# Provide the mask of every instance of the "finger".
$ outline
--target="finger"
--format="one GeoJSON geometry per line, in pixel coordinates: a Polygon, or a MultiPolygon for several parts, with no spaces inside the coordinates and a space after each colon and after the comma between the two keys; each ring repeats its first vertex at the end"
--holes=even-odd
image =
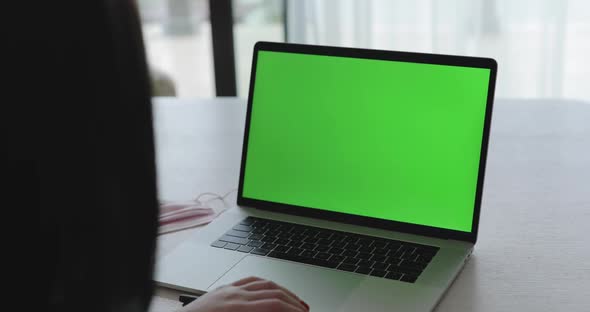
{"type": "Polygon", "coordinates": [[[249,291],[252,291],[268,289],[280,289],[287,293],[289,295],[295,298],[300,301],[302,300],[296,295],[292,292],[285,288],[271,281],[267,280],[257,280],[259,281],[254,281],[243,285],[242,288],[249,291]]]}
{"type": "Polygon", "coordinates": [[[266,290],[248,291],[245,294],[245,299],[249,301],[253,301],[269,299],[278,299],[296,307],[306,312],[307,308],[298,298],[295,298],[284,291],[280,289],[264,289],[266,290]]]}
{"type": "Polygon", "coordinates": [[[245,304],[247,311],[268,312],[305,312],[308,310],[298,308],[278,299],[262,299],[264,300],[252,301],[245,304]]]}
{"type": "Polygon", "coordinates": [[[254,276],[250,276],[239,280],[231,284],[233,286],[241,286],[250,283],[258,281],[262,281],[263,279],[254,276]]]}

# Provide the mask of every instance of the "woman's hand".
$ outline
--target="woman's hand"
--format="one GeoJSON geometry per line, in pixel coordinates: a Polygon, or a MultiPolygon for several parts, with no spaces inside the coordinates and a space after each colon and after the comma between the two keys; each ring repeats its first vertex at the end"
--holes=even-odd
{"type": "Polygon", "coordinates": [[[204,295],[182,308],[181,312],[240,312],[251,311],[264,312],[268,311],[277,312],[304,312],[309,311],[309,306],[290,291],[278,285],[273,282],[255,277],[248,277],[225,286],[220,287],[204,295]]]}

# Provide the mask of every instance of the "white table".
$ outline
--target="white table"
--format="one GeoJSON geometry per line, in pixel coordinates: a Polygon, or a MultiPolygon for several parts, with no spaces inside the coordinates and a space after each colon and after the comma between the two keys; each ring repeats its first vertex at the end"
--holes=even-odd
{"type": "MultiPolygon", "coordinates": [[[[436,311],[590,311],[590,103],[571,101],[529,100],[497,100],[494,109],[478,241],[473,256],[439,305],[436,311]]],[[[223,193],[237,187],[245,113],[245,101],[241,99],[223,98],[208,100],[180,100],[172,98],[157,98],[154,105],[160,197],[167,199],[188,199],[201,192],[209,191],[223,193]]],[[[192,235],[198,235],[198,228],[159,237],[159,255],[164,254],[192,235]]],[[[151,311],[171,311],[176,305],[177,291],[158,288],[151,311]]],[[[235,204],[235,195],[229,200],[235,204]]]]}

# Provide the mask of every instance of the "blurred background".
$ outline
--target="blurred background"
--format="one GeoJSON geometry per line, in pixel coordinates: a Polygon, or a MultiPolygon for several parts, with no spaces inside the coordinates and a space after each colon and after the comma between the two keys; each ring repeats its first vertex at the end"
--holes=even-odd
{"type": "Polygon", "coordinates": [[[155,79],[164,81],[164,87],[158,89],[159,94],[193,98],[207,98],[217,96],[247,96],[253,45],[258,41],[294,42],[338,46],[493,57],[499,62],[497,97],[510,98],[563,98],[583,100],[590,103],[590,1],[578,0],[383,0],[138,0],[148,57],[155,79]]]}

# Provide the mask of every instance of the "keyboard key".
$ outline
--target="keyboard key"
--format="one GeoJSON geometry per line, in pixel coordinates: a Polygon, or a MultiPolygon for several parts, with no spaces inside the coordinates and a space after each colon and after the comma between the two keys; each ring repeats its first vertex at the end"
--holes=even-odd
{"type": "Polygon", "coordinates": [[[373,269],[380,270],[387,270],[387,269],[389,266],[389,264],[378,262],[372,265],[373,269]]]}
{"type": "Polygon", "coordinates": [[[372,258],[374,256],[368,253],[359,253],[356,257],[358,258],[367,260],[372,258]]]}
{"type": "Polygon", "coordinates": [[[236,250],[238,251],[248,253],[254,249],[254,247],[246,246],[241,246],[236,250]]]}
{"type": "Polygon", "coordinates": [[[402,259],[407,260],[415,258],[416,254],[412,253],[414,252],[407,251],[401,256],[399,257],[402,259]]]}
{"type": "Polygon", "coordinates": [[[288,239],[292,236],[292,234],[288,232],[284,232],[285,231],[281,232],[277,237],[279,238],[288,239]]]}
{"type": "Polygon", "coordinates": [[[394,272],[388,272],[385,276],[385,278],[389,279],[398,280],[402,277],[402,274],[394,272]]]}
{"type": "Polygon", "coordinates": [[[218,240],[224,241],[229,243],[233,243],[237,244],[244,245],[248,244],[249,240],[244,238],[237,237],[225,235],[224,235],[218,240]]]}
{"type": "Polygon", "coordinates": [[[350,250],[358,250],[361,246],[357,244],[351,243],[349,243],[345,248],[345,249],[350,250]]]}
{"type": "Polygon", "coordinates": [[[401,257],[404,253],[401,251],[397,251],[393,253],[391,252],[389,253],[390,257],[394,258],[398,258],[401,259],[401,257]]]}
{"type": "Polygon", "coordinates": [[[327,260],[329,261],[325,261],[317,265],[329,268],[335,268],[341,263],[339,262],[334,262],[327,260]]]}
{"type": "Polygon", "coordinates": [[[410,261],[406,260],[404,260],[397,266],[411,269],[413,269],[418,271],[422,271],[425,267],[424,265],[410,261]]]}
{"type": "Polygon", "coordinates": [[[377,262],[385,262],[387,258],[387,256],[380,255],[376,255],[372,257],[371,260],[373,260],[377,262]]]}
{"type": "Polygon", "coordinates": [[[431,258],[426,258],[420,255],[414,260],[415,263],[419,263],[425,265],[427,265],[431,260],[431,258]]]}
{"type": "Polygon", "coordinates": [[[320,240],[317,238],[312,237],[308,237],[303,241],[308,243],[312,243],[314,244],[318,242],[320,240]]]}
{"type": "Polygon", "coordinates": [[[340,270],[346,271],[353,272],[357,269],[357,267],[356,265],[343,263],[338,266],[337,269],[340,270]]]}
{"type": "Polygon", "coordinates": [[[421,274],[421,271],[419,270],[410,269],[402,267],[397,267],[392,265],[387,269],[390,271],[404,274],[417,275],[421,274]]]}
{"type": "Polygon", "coordinates": [[[359,259],[357,258],[352,257],[348,257],[346,258],[341,262],[348,264],[355,264],[359,262],[359,259]]]}
{"type": "Polygon", "coordinates": [[[389,253],[394,253],[400,249],[402,245],[398,243],[391,243],[389,245],[388,243],[387,249],[391,252],[389,253]]]}
{"type": "Polygon", "coordinates": [[[248,239],[253,240],[259,240],[263,238],[264,236],[261,234],[251,234],[248,238],[248,239]]]}
{"type": "Polygon", "coordinates": [[[331,256],[329,260],[333,262],[338,262],[338,263],[343,261],[345,258],[344,256],[334,255],[331,256]]]}
{"type": "Polygon", "coordinates": [[[306,235],[306,236],[312,238],[316,236],[319,232],[316,230],[315,230],[310,229],[303,233],[306,235]]]}
{"type": "Polygon", "coordinates": [[[364,260],[360,261],[357,265],[360,267],[364,267],[371,268],[375,262],[373,261],[364,260]]]}
{"type": "Polygon", "coordinates": [[[302,242],[305,238],[305,236],[303,235],[292,235],[290,239],[292,240],[290,241],[302,242]]]}
{"type": "Polygon", "coordinates": [[[347,236],[343,241],[347,243],[352,244],[356,243],[358,241],[358,237],[354,236],[347,236]]]}
{"type": "Polygon", "coordinates": [[[328,253],[323,253],[321,252],[317,254],[316,253],[315,258],[318,259],[323,260],[327,260],[329,259],[331,255],[328,253]]]}
{"type": "Polygon", "coordinates": [[[235,250],[239,248],[241,246],[238,244],[233,243],[229,243],[224,246],[224,249],[235,250]]]}
{"type": "Polygon", "coordinates": [[[404,254],[412,254],[414,252],[415,248],[410,246],[404,245],[401,249],[402,252],[404,252],[404,254]]]}
{"type": "Polygon", "coordinates": [[[267,232],[266,235],[271,236],[277,238],[281,233],[282,232],[275,230],[274,230],[267,232]]]}
{"type": "Polygon", "coordinates": [[[373,253],[374,248],[372,247],[362,247],[358,249],[358,252],[363,253],[373,253]]]}
{"type": "Polygon", "coordinates": [[[308,243],[304,243],[300,248],[306,249],[309,250],[314,250],[316,246],[315,244],[308,243]]]}
{"type": "Polygon", "coordinates": [[[304,244],[301,242],[294,241],[290,241],[287,245],[287,246],[294,247],[298,248],[304,244]]]}
{"type": "Polygon", "coordinates": [[[330,246],[338,248],[342,248],[346,246],[346,243],[341,241],[336,241],[338,242],[335,242],[330,246]]]}
{"type": "Polygon", "coordinates": [[[246,218],[239,223],[240,224],[245,225],[249,225],[253,224],[256,220],[256,218],[252,217],[248,217],[246,218]]]}
{"type": "Polygon", "coordinates": [[[358,267],[355,272],[361,274],[368,275],[371,271],[373,269],[366,267],[358,267]]]}
{"type": "Polygon", "coordinates": [[[383,241],[375,241],[372,246],[375,248],[380,249],[385,248],[387,244],[387,242],[383,241]]]}
{"type": "Polygon", "coordinates": [[[261,240],[261,241],[270,243],[274,242],[277,238],[273,236],[271,236],[265,235],[261,240]]]}
{"type": "Polygon", "coordinates": [[[335,255],[339,255],[343,253],[344,251],[344,249],[338,248],[331,248],[328,252],[335,255]]]}
{"type": "Polygon", "coordinates": [[[290,241],[287,239],[280,238],[276,240],[275,239],[274,243],[280,245],[287,245],[290,241]]]}
{"type": "Polygon", "coordinates": [[[253,230],[255,228],[245,225],[244,225],[239,224],[235,226],[234,225],[233,230],[240,231],[249,232],[253,230]]]}
{"type": "Polygon", "coordinates": [[[356,251],[351,250],[347,250],[343,252],[342,255],[348,257],[354,257],[358,255],[358,252],[356,251]]]}
{"type": "Polygon", "coordinates": [[[417,276],[416,275],[404,274],[401,278],[400,280],[406,282],[413,283],[417,280],[417,276]]]}
{"type": "Polygon", "coordinates": [[[249,236],[250,234],[247,232],[232,230],[229,231],[224,234],[231,236],[239,237],[241,238],[245,238],[249,236]]]}
{"type": "Polygon", "coordinates": [[[260,248],[269,249],[267,250],[272,250],[277,247],[277,245],[272,243],[266,243],[260,248]]]}
{"type": "Polygon", "coordinates": [[[354,272],[365,275],[369,275],[370,272],[371,274],[371,268],[367,268],[357,267],[356,271],[354,272]]]}
{"type": "Polygon", "coordinates": [[[284,233],[290,233],[291,231],[291,230],[295,227],[289,224],[283,224],[283,225],[279,227],[279,230],[284,233]]]}
{"type": "Polygon", "coordinates": [[[386,254],[390,251],[388,249],[380,248],[373,250],[373,252],[374,254],[379,255],[388,255],[386,254]]]}
{"type": "Polygon", "coordinates": [[[298,228],[295,228],[293,229],[289,232],[291,235],[290,239],[293,239],[293,237],[297,237],[302,235],[300,234],[303,233],[303,230],[298,228]]]}
{"type": "Polygon", "coordinates": [[[250,241],[252,242],[248,243],[248,246],[255,247],[260,247],[265,243],[258,241],[250,241]]]}
{"type": "Polygon", "coordinates": [[[252,232],[252,233],[257,234],[263,234],[267,232],[267,229],[263,228],[255,228],[252,232]]]}
{"type": "Polygon", "coordinates": [[[306,258],[312,258],[314,257],[316,253],[315,251],[306,250],[304,251],[299,255],[306,258]]]}
{"type": "Polygon", "coordinates": [[[262,248],[256,248],[250,252],[252,253],[252,254],[265,256],[266,255],[270,252],[270,250],[262,248]]]}
{"type": "Polygon", "coordinates": [[[298,255],[304,251],[305,250],[298,248],[293,248],[295,247],[291,248],[288,252],[288,254],[293,255],[298,255]]]}
{"type": "Polygon", "coordinates": [[[221,248],[222,248],[228,243],[223,241],[218,240],[211,244],[212,247],[221,248]]]}
{"type": "Polygon", "coordinates": [[[319,245],[321,245],[330,246],[328,245],[332,244],[332,240],[326,239],[321,239],[316,243],[319,245]]]}
{"type": "Polygon", "coordinates": [[[388,257],[384,262],[394,265],[398,265],[402,260],[398,258],[390,257],[388,257]]]}
{"type": "Polygon", "coordinates": [[[275,248],[274,247],[274,251],[279,252],[286,252],[292,247],[280,245],[275,248]]]}
{"type": "Polygon", "coordinates": [[[340,242],[347,237],[345,235],[338,232],[339,233],[334,233],[331,237],[331,239],[335,241],[336,242],[340,242]]]}
{"type": "Polygon", "coordinates": [[[371,271],[370,275],[373,276],[380,277],[384,277],[387,273],[386,271],[376,270],[372,270],[374,271],[371,271]]]}
{"type": "Polygon", "coordinates": [[[320,252],[327,252],[330,248],[331,247],[325,246],[319,246],[319,245],[313,250],[320,252]]]}
{"type": "Polygon", "coordinates": [[[362,238],[360,240],[359,238],[358,244],[365,247],[368,247],[372,245],[374,241],[372,239],[362,238]]]}

